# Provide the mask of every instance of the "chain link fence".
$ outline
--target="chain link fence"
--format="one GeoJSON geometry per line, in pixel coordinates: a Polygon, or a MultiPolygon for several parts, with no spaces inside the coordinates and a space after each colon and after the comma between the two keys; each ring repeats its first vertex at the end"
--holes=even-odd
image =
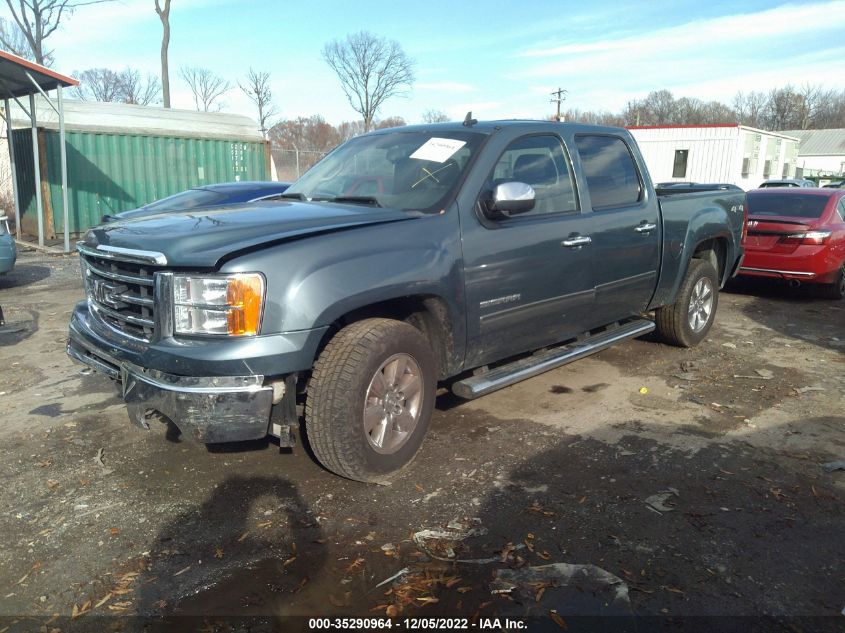
{"type": "Polygon", "coordinates": [[[318,161],[325,156],[327,152],[312,150],[297,150],[279,149],[273,148],[272,153],[278,180],[283,181],[294,181],[318,161]]]}

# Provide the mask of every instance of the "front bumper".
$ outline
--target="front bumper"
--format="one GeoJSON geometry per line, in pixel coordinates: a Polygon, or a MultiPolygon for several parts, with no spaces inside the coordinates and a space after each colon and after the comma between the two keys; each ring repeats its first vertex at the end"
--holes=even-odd
{"type": "Polygon", "coordinates": [[[149,429],[148,413],[158,412],[174,423],[184,435],[205,443],[229,442],[263,438],[267,435],[271,409],[273,402],[273,387],[264,385],[264,375],[195,377],[179,376],[144,368],[125,360],[120,360],[90,343],[72,323],[67,348],[68,355],[75,360],[118,381],[123,399],[126,403],[130,419],[138,427],[149,429]]]}

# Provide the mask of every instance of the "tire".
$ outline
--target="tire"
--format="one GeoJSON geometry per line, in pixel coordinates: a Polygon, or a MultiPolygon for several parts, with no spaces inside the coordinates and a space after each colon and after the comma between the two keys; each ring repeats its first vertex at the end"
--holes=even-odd
{"type": "Polygon", "coordinates": [[[716,271],[710,262],[699,259],[692,259],[674,304],[659,308],[655,315],[656,326],[658,333],[665,342],[676,346],[689,348],[695,346],[705,338],[714,321],[718,302],[718,277],[716,271]]]}
{"type": "Polygon", "coordinates": [[[838,274],[834,283],[822,286],[820,289],[819,294],[825,298],[836,300],[840,300],[845,298],[845,261],[840,268],[838,274]]]}
{"type": "Polygon", "coordinates": [[[434,403],[437,384],[436,362],[430,346],[419,330],[404,322],[379,318],[359,321],[340,330],[328,343],[314,365],[306,399],[306,433],[312,449],[319,462],[330,471],[352,480],[381,483],[410,463],[420,448],[429,425],[434,403]]]}

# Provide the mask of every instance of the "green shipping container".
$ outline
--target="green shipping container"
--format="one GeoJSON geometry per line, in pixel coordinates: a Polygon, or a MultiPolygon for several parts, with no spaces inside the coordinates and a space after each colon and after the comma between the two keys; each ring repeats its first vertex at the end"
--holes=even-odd
{"type": "MultiPolygon", "coordinates": [[[[97,125],[66,125],[69,233],[78,235],[101,222],[101,216],[132,209],[193,187],[221,182],[270,179],[269,145],[257,134],[232,134],[230,138],[221,138],[220,125],[206,138],[201,138],[203,126],[194,124],[205,115],[212,124],[221,122],[219,117],[250,119],[220,114],[190,113],[190,135],[156,134],[158,130],[150,128],[147,110],[164,119],[172,111],[174,119],[185,118],[186,113],[146,107],[144,126],[134,134],[132,117],[124,117],[127,123],[116,132],[113,122],[107,132],[97,125]]],[[[50,240],[64,232],[61,183],[59,134],[54,125],[48,124],[38,130],[45,237],[50,240]]],[[[31,129],[14,130],[14,145],[22,228],[27,233],[37,235],[37,219],[31,129]]],[[[142,107],[119,104],[75,104],[71,103],[71,109],[89,108],[104,109],[110,114],[116,110],[142,107]]]]}

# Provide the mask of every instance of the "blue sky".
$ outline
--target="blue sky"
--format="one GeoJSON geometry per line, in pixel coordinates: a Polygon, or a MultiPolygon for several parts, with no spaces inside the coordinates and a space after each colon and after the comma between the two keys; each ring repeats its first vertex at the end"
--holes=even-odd
{"type": "MultiPolygon", "coordinates": [[[[425,109],[440,109],[457,119],[471,108],[477,118],[546,117],[554,111],[548,94],[559,86],[569,90],[565,107],[618,111],[629,100],[642,97],[652,90],[667,88],[676,95],[730,101],[738,90],[763,90],[786,84],[818,83],[841,90],[845,83],[845,1],[784,3],[759,1],[587,2],[524,0],[520,2],[436,0],[274,2],[267,0],[173,0],[170,60],[174,107],[192,108],[191,95],[176,72],[181,65],[205,66],[232,82],[243,77],[248,67],[271,71],[275,105],[283,118],[321,114],[331,123],[357,118],[319,51],[326,42],[361,29],[397,40],[416,63],[416,84],[407,98],[391,98],[379,113],[381,117],[397,115],[416,123],[425,109]]],[[[68,73],[96,66],[120,68],[128,65],[158,74],[161,27],[150,0],[125,0],[80,8],[48,42],[56,50],[57,70],[68,73]]],[[[236,89],[224,96],[225,110],[254,116],[250,102],[236,89]]]]}

